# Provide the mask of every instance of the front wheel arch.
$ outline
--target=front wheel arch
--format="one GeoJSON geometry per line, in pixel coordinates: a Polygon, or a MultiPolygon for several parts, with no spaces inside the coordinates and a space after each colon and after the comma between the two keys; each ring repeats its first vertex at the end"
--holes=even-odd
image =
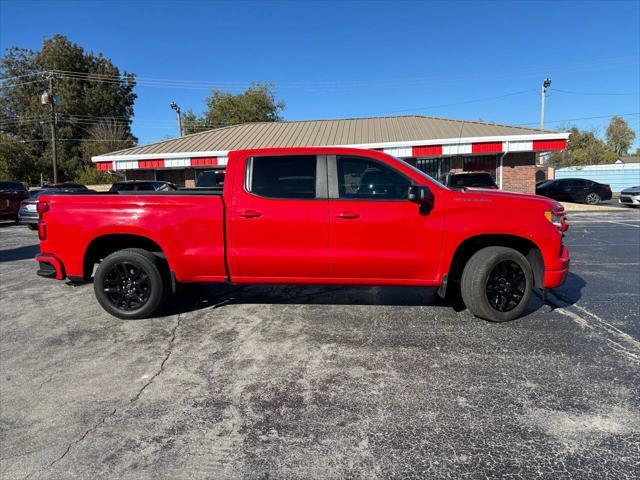
{"type": "MultiPolygon", "coordinates": [[[[480,250],[487,247],[505,247],[514,249],[524,255],[531,267],[534,279],[534,287],[542,289],[544,277],[544,261],[540,248],[532,241],[528,239],[517,235],[491,234],[483,234],[471,237],[460,243],[456,249],[449,265],[446,281],[448,285],[459,285],[462,275],[465,266],[472,256],[480,250]]],[[[442,296],[444,295],[446,289],[443,289],[442,296]]]]}

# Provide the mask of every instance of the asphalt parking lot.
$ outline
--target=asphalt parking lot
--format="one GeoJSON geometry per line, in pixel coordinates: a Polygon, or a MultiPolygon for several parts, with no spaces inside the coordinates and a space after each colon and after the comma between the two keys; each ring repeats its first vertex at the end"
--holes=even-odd
{"type": "Polygon", "coordinates": [[[467,310],[457,312],[438,301],[434,291],[412,288],[186,287],[163,317],[148,320],[122,321],[109,316],[96,304],[91,285],[71,286],[36,276],[37,235],[23,227],[0,224],[0,477],[5,478],[217,478],[637,478],[640,471],[640,211],[628,209],[614,212],[571,214],[567,241],[572,253],[572,272],[566,284],[551,295],[546,305],[536,296],[525,317],[506,324],[493,324],[473,318],[467,310]]]}

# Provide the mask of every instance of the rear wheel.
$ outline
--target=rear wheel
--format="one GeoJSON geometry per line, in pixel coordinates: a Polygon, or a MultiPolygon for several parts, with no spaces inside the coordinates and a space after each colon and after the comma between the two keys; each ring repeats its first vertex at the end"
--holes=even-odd
{"type": "Polygon", "coordinates": [[[166,269],[159,258],[147,250],[139,249],[123,249],[115,252],[105,258],[98,266],[94,279],[94,292],[99,303],[107,312],[119,318],[126,319],[138,319],[152,316],[160,307],[165,299],[168,288],[166,269]]]}
{"type": "Polygon", "coordinates": [[[598,193],[594,192],[591,192],[586,195],[585,199],[585,203],[589,204],[590,205],[595,205],[601,202],[601,198],[598,193]]]}
{"type": "Polygon", "coordinates": [[[533,286],[533,274],[530,264],[522,254],[515,250],[504,247],[487,247],[475,253],[465,266],[461,281],[461,292],[464,303],[475,316],[494,322],[502,322],[512,320],[520,316],[525,309],[529,301],[533,286]]]}

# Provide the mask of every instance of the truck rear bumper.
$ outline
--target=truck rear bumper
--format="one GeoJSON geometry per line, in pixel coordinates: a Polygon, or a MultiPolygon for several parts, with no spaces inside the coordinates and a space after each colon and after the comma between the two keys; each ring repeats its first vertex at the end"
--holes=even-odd
{"type": "Polygon", "coordinates": [[[558,263],[561,269],[545,270],[543,284],[543,288],[556,288],[564,283],[569,272],[570,263],[569,252],[567,246],[562,246],[560,256],[558,259],[558,263]]]}
{"type": "Polygon", "coordinates": [[[64,267],[61,261],[53,255],[47,254],[38,254],[35,258],[38,263],[39,261],[39,269],[36,273],[40,276],[48,278],[54,278],[58,280],[62,280],[66,278],[64,267]]]}

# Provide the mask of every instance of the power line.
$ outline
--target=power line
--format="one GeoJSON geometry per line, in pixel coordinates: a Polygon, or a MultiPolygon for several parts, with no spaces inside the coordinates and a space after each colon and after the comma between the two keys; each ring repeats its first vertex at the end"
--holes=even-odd
{"type": "MultiPolygon", "coordinates": [[[[84,72],[64,70],[52,70],[57,76],[69,80],[74,80],[120,84],[132,80],[137,86],[146,87],[188,89],[207,89],[217,88],[224,89],[245,88],[254,83],[249,81],[230,82],[198,80],[182,80],[154,77],[136,76],[132,74],[112,74],[92,72],[84,72]]],[[[353,80],[338,80],[319,82],[272,82],[280,89],[297,89],[311,91],[333,91],[372,88],[391,88],[395,86],[416,86],[430,84],[434,85],[469,79],[468,73],[464,72],[456,75],[433,75],[426,77],[353,80]]],[[[597,68],[601,70],[607,66],[631,64],[636,65],[637,61],[636,57],[623,57],[615,59],[606,59],[572,64],[550,65],[543,67],[555,74],[597,68]]],[[[474,79],[489,79],[494,80],[537,75],[542,67],[537,65],[535,68],[495,71],[483,73],[477,71],[474,75],[474,79]]],[[[3,78],[0,82],[5,82],[46,72],[35,72],[30,74],[3,78]]]]}
{"type": "Polygon", "coordinates": [[[569,91],[555,88],[551,90],[553,91],[561,93],[576,95],[593,96],[629,96],[640,95],[640,92],[616,93],[591,92],[579,92],[569,91]]]}
{"type": "MultiPolygon", "coordinates": [[[[584,120],[608,118],[615,116],[629,116],[640,115],[640,111],[635,113],[624,113],[610,114],[597,116],[576,118],[557,120],[546,121],[546,123],[557,123],[584,120]]],[[[532,122],[528,123],[517,123],[512,125],[519,126],[538,125],[538,122],[532,122]]]]}

